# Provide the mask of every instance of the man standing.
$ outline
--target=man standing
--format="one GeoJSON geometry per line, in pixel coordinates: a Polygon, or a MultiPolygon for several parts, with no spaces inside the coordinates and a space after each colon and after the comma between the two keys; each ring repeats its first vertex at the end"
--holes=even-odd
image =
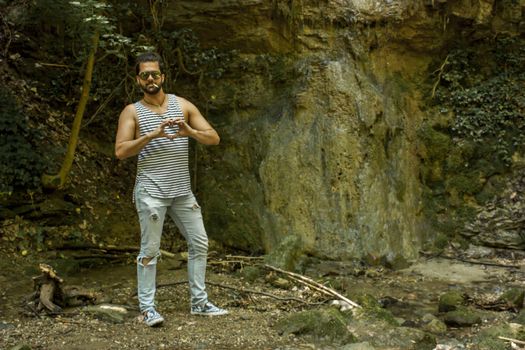
{"type": "Polygon", "coordinates": [[[173,219],[188,244],[188,274],[191,297],[191,314],[204,315],[224,315],[227,311],[217,307],[208,301],[205,289],[205,273],[206,269],[208,241],[202,218],[200,207],[191,190],[188,160],[188,144],[190,136],[202,144],[217,145],[220,141],[219,136],[195,106],[190,102],[181,97],[164,93],[162,86],[165,78],[162,59],[156,53],[146,53],[137,57],[136,66],[137,82],[143,91],[143,97],[140,101],[126,106],[120,114],[115,146],[115,154],[119,160],[138,155],[137,172],[134,193],[134,198],[139,218],[141,230],[141,248],[137,260],[138,295],[140,310],[144,316],[144,322],[149,326],[158,326],[165,320],[156,310],[154,300],[156,288],[156,268],[157,260],[160,255],[160,243],[164,220],[166,213],[173,219]]]}

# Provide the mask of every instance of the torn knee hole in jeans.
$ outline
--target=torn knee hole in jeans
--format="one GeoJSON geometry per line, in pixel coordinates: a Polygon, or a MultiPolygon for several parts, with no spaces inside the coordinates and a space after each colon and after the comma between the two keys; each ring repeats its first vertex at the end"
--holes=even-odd
{"type": "Polygon", "coordinates": [[[150,216],[150,220],[154,222],[156,222],[159,218],[158,214],[156,213],[151,213],[150,216]]]}
{"type": "Polygon", "coordinates": [[[138,264],[143,265],[141,266],[156,265],[157,261],[157,256],[153,257],[144,256],[142,257],[138,257],[137,260],[138,264]],[[144,259],[146,262],[146,264],[144,264],[144,259]]]}

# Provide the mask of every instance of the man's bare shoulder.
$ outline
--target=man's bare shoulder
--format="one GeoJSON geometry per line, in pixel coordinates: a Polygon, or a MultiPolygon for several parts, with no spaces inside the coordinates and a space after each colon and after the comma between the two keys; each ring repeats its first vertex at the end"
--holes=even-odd
{"type": "Polygon", "coordinates": [[[121,117],[128,118],[133,117],[131,118],[135,118],[137,113],[136,112],[136,108],[134,104],[129,104],[122,110],[121,115],[121,117]]]}
{"type": "Polygon", "coordinates": [[[176,95],[177,100],[181,106],[182,107],[190,108],[194,106],[194,104],[187,99],[183,97],[176,95]]]}

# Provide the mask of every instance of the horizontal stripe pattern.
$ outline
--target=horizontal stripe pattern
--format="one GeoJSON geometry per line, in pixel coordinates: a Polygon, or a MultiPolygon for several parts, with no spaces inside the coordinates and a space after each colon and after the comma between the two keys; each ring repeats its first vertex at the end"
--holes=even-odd
{"type": "MultiPolygon", "coordinates": [[[[141,184],[150,196],[158,198],[172,198],[185,195],[191,193],[191,187],[188,160],[188,152],[189,142],[188,137],[182,137],[171,140],[164,137],[151,140],[141,151],[138,156],[136,184],[141,184]]],[[[135,103],[140,133],[140,137],[155,130],[163,120],[178,117],[183,117],[182,110],[175,95],[167,94],[168,104],[167,112],[163,114],[158,114],[150,110],[139,101],[135,103]]],[[[175,134],[178,130],[178,126],[165,128],[166,134],[175,134]]]]}

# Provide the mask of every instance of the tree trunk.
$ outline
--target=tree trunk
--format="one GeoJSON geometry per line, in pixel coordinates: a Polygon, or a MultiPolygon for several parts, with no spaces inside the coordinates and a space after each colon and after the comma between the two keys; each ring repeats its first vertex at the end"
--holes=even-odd
{"type": "Polygon", "coordinates": [[[59,172],[54,175],[44,174],[42,177],[42,183],[45,188],[56,189],[63,187],[65,183],[74,160],[75,151],[77,146],[80,128],[83,116],[89,97],[96,51],[97,51],[99,40],[99,33],[97,30],[92,37],[92,43],[89,55],[87,61],[86,71],[85,71],[81,97],[77,109],[70,135],[67,152],[59,172]]]}

